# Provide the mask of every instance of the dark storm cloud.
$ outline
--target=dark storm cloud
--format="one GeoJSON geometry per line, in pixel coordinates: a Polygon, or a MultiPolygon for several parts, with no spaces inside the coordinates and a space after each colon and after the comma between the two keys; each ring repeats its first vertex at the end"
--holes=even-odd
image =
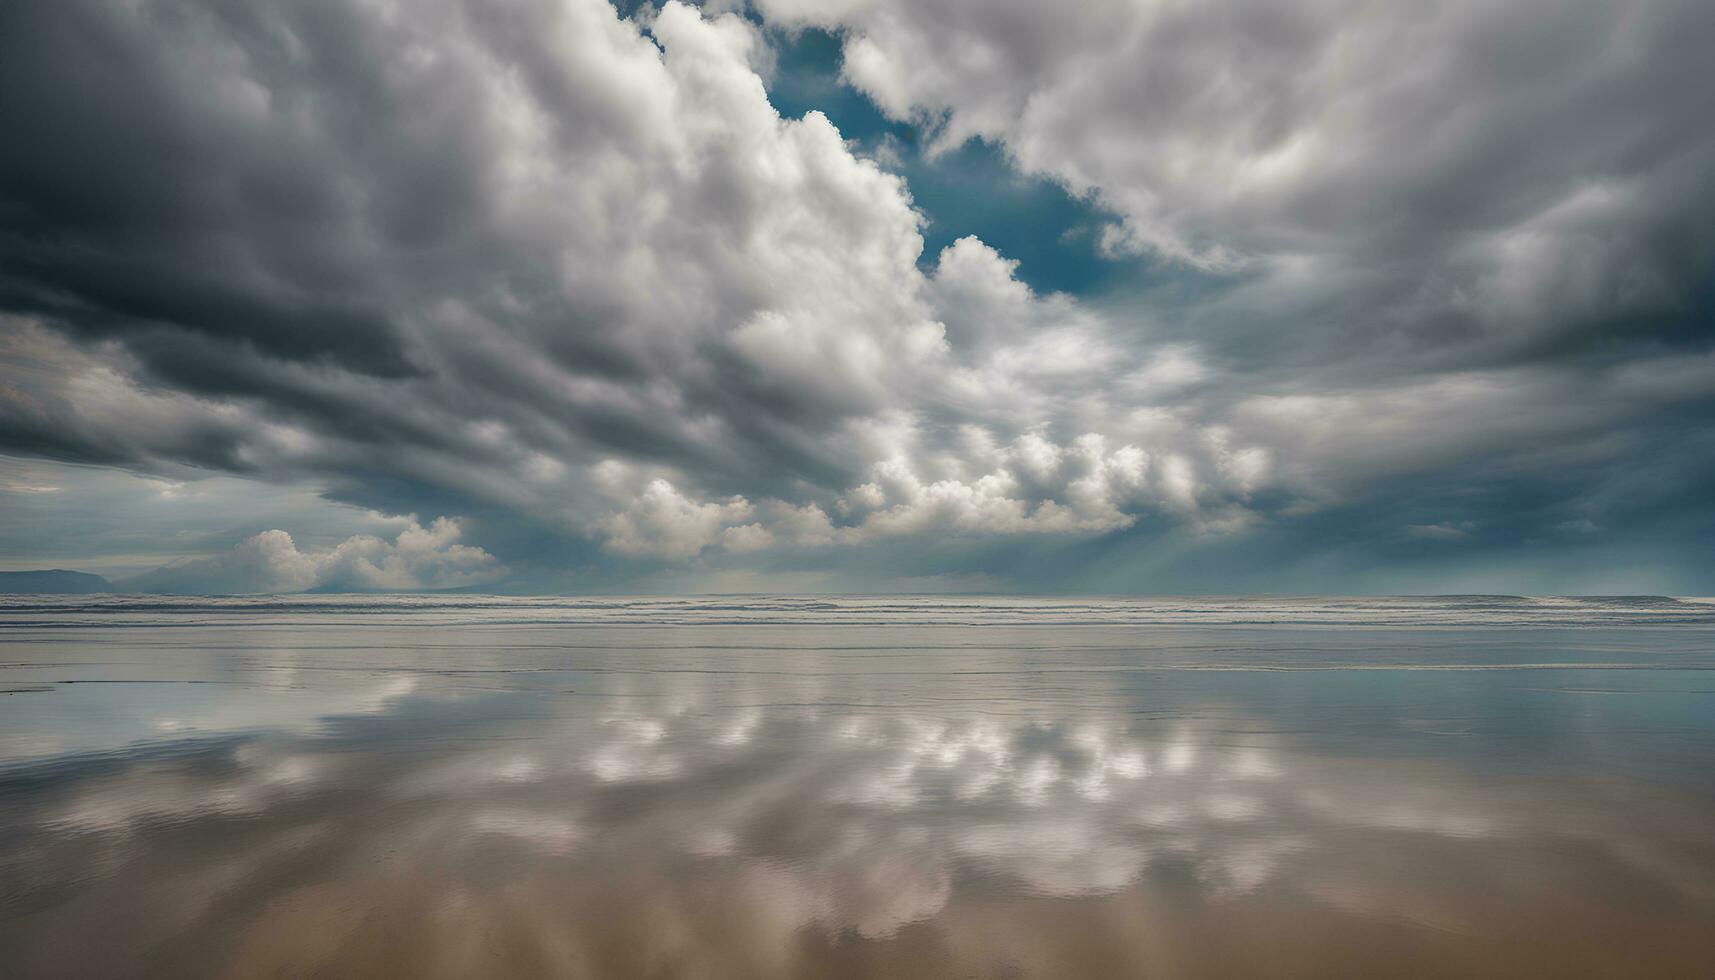
{"type": "MultiPolygon", "coordinates": [[[[428,4],[404,16],[346,4],[78,4],[10,7],[5,14],[5,120],[28,140],[0,166],[6,222],[0,297],[10,309],[89,338],[118,338],[141,379],[200,398],[246,403],[328,440],[468,453],[454,421],[496,415],[557,452],[599,446],[700,467],[733,465],[735,453],[710,450],[710,432],[686,431],[683,413],[715,418],[732,444],[774,444],[795,466],[816,464],[786,418],[824,427],[865,399],[775,383],[698,335],[729,329],[774,298],[711,267],[661,308],[614,288],[602,267],[628,246],[647,262],[655,243],[631,241],[634,199],[650,196],[649,157],[674,151],[674,121],[646,116],[672,110],[670,79],[641,79],[667,90],[629,95],[617,74],[605,99],[578,74],[604,70],[600,57],[551,32],[609,32],[619,54],[659,72],[656,50],[599,4],[555,16],[549,4],[428,4]],[[579,193],[583,167],[612,170],[636,163],[638,174],[587,181],[594,201],[564,217],[614,228],[557,228],[522,202],[509,213],[503,168],[517,164],[506,127],[532,126],[530,152],[565,155],[542,194],[579,193]],[[555,267],[575,259],[587,267],[575,289],[555,267]]],[[[715,158],[686,190],[711,212],[666,230],[700,248],[755,219],[744,172],[715,158]]],[[[776,462],[766,447],[740,457],[776,462]]]]}
{"type": "MultiPolygon", "coordinates": [[[[1703,432],[1715,406],[1715,108],[1694,95],[1714,82],[1698,41],[1715,31],[1708,5],[1689,2],[1366,5],[1327,2],[1184,5],[765,0],[748,20],[669,5],[623,20],[601,0],[428,0],[422,3],[69,0],[0,10],[0,121],[14,148],[0,157],[0,451],[183,475],[186,466],[321,490],[330,499],[394,514],[461,515],[462,534],[542,582],[570,565],[603,576],[667,559],[767,573],[833,566],[957,574],[1002,563],[1026,586],[1065,572],[1018,554],[1100,557],[1120,588],[1142,552],[1265,538],[1341,548],[1329,528],[1358,529],[1376,561],[1412,564],[1437,548],[1507,548],[1554,534],[1583,542],[1695,521],[1711,485],[1703,432]],[[1009,258],[946,222],[1001,206],[974,172],[965,202],[941,183],[971,136],[1069,193],[1028,212],[1056,239],[1082,221],[1138,283],[1076,298],[1032,291],[1009,258]],[[934,251],[904,180],[855,152],[820,114],[782,120],[759,78],[851,99],[835,70],[884,115],[863,151],[927,186],[934,251]],[[822,25],[840,39],[844,67],[790,63],[780,77],[757,22],[822,25]]],[[[283,563],[256,582],[306,582],[331,551],[252,543],[283,563]]],[[[1033,281],[1098,282],[1054,271],[1033,281]]]]}
{"type": "MultiPolygon", "coordinates": [[[[0,237],[4,299],[13,310],[51,314],[58,322],[99,334],[120,333],[141,325],[166,324],[292,358],[329,357],[356,368],[394,374],[406,370],[397,327],[365,289],[355,242],[317,231],[349,221],[355,202],[341,199],[333,140],[283,127],[258,127],[209,96],[211,79],[194,64],[167,57],[125,13],[98,5],[10,5],[0,16],[5,56],[0,67],[0,109],[16,142],[0,164],[4,233],[0,237]]],[[[241,8],[230,4],[155,10],[143,16],[179,23],[206,19],[204,37],[224,26],[250,51],[266,50],[241,8]]],[[[445,202],[426,200],[430,212],[440,212],[445,202]]]]}

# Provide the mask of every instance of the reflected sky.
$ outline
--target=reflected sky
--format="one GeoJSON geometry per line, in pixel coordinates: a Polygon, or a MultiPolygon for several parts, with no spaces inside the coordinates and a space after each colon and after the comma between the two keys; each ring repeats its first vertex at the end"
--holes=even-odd
{"type": "Polygon", "coordinates": [[[662,628],[541,622],[371,623],[252,611],[233,618],[68,626],[38,619],[1,626],[0,957],[8,976],[160,975],[1005,976],[1436,974],[1706,975],[1715,936],[1715,655],[1709,626],[1243,626],[1200,624],[1069,626],[766,622],[662,628]]]}

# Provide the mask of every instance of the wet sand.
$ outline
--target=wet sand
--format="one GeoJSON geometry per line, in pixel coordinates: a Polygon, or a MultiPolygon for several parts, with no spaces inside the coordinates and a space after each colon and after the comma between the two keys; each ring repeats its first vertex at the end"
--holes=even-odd
{"type": "Polygon", "coordinates": [[[422,599],[206,603],[153,600],[7,600],[0,613],[0,828],[0,973],[8,977],[545,976],[590,977],[1709,976],[1715,954],[1715,606],[1639,599],[1566,604],[1469,600],[694,601],[553,603],[422,599]]]}

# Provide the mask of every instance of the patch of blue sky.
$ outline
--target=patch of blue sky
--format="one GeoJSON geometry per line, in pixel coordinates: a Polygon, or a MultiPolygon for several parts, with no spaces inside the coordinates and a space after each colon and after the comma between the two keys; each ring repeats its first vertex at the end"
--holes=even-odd
{"type": "Polygon", "coordinates": [[[1088,197],[1074,195],[1056,180],[1020,172],[998,145],[975,139],[930,159],[923,151],[929,135],[922,126],[890,120],[865,96],[840,79],[841,41],[834,33],[812,28],[792,32],[768,31],[775,51],[774,72],[765,80],[771,102],[784,117],[797,118],[812,110],[820,111],[863,152],[906,179],[916,206],[925,216],[923,265],[931,267],[943,249],[961,237],[974,234],[1006,256],[1019,261],[1017,276],[1039,292],[1057,291],[1082,296],[1098,294],[1122,282],[1134,282],[1146,272],[1143,260],[1107,258],[1097,251],[1098,232],[1115,217],[1088,197]]]}

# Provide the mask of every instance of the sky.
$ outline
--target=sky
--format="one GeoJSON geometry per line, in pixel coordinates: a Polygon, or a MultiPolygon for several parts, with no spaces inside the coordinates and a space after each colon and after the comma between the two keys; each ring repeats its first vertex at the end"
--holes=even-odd
{"type": "Polygon", "coordinates": [[[1701,0],[1438,0],[1407,4],[1306,0],[730,0],[699,5],[569,0],[60,0],[0,5],[0,570],[70,567],[140,589],[193,592],[473,589],[524,592],[1715,593],[1715,98],[1715,6],[1701,0]]]}

